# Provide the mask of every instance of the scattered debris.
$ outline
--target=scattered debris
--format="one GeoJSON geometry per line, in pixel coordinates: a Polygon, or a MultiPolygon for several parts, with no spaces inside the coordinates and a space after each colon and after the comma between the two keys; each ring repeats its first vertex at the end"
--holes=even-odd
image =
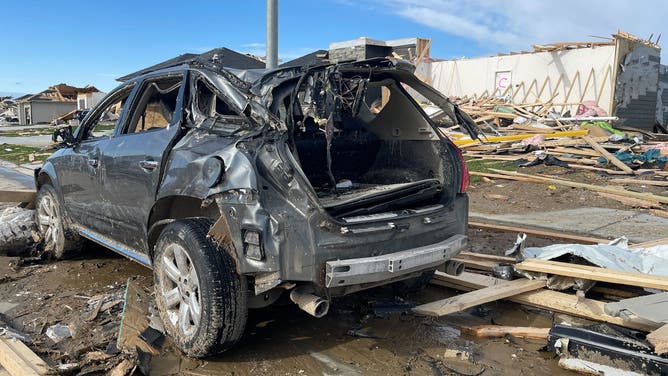
{"type": "Polygon", "coordinates": [[[0,214],[0,254],[7,254],[11,256],[24,256],[29,254],[35,247],[40,238],[38,234],[35,222],[35,211],[18,207],[9,207],[0,214]]]}
{"type": "MultiPolygon", "coordinates": [[[[595,330],[561,325],[554,325],[548,336],[548,349],[556,353],[563,358],[573,358],[586,362],[584,368],[576,367],[578,371],[589,369],[599,374],[597,370],[602,371],[611,367],[619,371],[630,372],[642,370],[642,374],[651,375],[665,375],[668,371],[668,360],[654,353],[651,347],[643,341],[638,340],[630,333],[626,334],[608,327],[600,327],[595,330]]],[[[574,362],[559,362],[560,366],[573,366],[574,362]]]]}

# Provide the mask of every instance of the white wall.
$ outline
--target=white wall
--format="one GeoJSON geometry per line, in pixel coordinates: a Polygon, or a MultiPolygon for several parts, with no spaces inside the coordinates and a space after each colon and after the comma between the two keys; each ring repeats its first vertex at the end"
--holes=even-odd
{"type": "Polygon", "coordinates": [[[49,101],[43,102],[39,101],[35,101],[31,103],[31,107],[32,115],[31,124],[49,123],[59,116],[67,113],[75,109],[76,109],[76,101],[68,102],[63,102],[49,101]]]}
{"type": "MultiPolygon", "coordinates": [[[[546,102],[556,93],[553,103],[578,103],[582,100],[596,100],[602,108],[610,113],[612,109],[613,69],[615,53],[615,46],[601,46],[593,48],[585,48],[554,52],[543,52],[435,62],[431,63],[430,72],[432,85],[447,96],[474,96],[503,94],[505,90],[497,89],[496,78],[510,77],[511,87],[505,94],[510,95],[515,103],[524,103],[546,102]],[[570,97],[565,97],[571,89],[570,97]]],[[[574,116],[577,105],[571,105],[571,112],[574,116]]]]}

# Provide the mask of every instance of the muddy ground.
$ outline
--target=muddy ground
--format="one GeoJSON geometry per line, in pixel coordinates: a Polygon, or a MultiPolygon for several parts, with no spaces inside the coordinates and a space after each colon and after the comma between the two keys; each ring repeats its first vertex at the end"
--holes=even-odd
{"type": "MultiPolygon", "coordinates": [[[[182,357],[167,340],[160,355],[152,357],[149,364],[152,375],[212,375],[216,374],[317,375],[420,375],[475,374],[484,369],[484,375],[501,375],[572,374],[559,368],[552,353],[541,351],[545,342],[512,338],[480,339],[463,337],[459,331],[460,325],[493,324],[546,327],[565,317],[507,302],[496,302],[438,319],[413,316],[407,307],[457,294],[454,290],[429,285],[424,291],[396,295],[391,288],[374,289],[352,296],[335,300],[329,314],[321,319],[312,318],[292,304],[287,302],[251,312],[244,338],[236,348],[216,358],[197,360],[182,357]]],[[[112,304],[122,295],[127,278],[136,277],[149,292],[152,288],[152,271],[98,246],[88,245],[83,253],[75,259],[56,262],[43,262],[0,256],[0,319],[32,339],[31,348],[51,364],[75,363],[76,373],[103,374],[122,359],[121,354],[110,357],[104,353],[113,353],[123,303],[112,304]],[[48,327],[60,323],[70,326],[72,337],[55,344],[46,334],[48,327]],[[94,315],[94,300],[105,296],[108,307],[94,315]]],[[[626,208],[617,202],[580,189],[556,187],[540,184],[496,180],[476,183],[470,190],[471,211],[485,213],[516,213],[591,206],[626,208]]],[[[499,254],[513,245],[516,235],[471,229],[468,251],[499,254]]],[[[537,166],[526,172],[533,173],[567,174],[568,179],[607,185],[605,178],[586,172],[568,173],[558,167],[537,166]]],[[[528,245],[540,246],[554,243],[554,239],[528,238],[528,245]]],[[[635,185],[626,188],[660,194],[663,190],[653,187],[645,188],[635,185]]]]}

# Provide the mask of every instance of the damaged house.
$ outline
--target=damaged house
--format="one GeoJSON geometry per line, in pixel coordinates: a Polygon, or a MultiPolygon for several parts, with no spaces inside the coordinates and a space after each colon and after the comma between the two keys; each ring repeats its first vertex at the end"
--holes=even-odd
{"type": "Polygon", "coordinates": [[[575,115],[578,105],[584,101],[594,101],[610,115],[619,117],[618,124],[651,130],[657,122],[665,126],[668,121],[668,91],[663,95],[663,88],[668,86],[666,67],[660,64],[660,47],[655,43],[638,38],[620,30],[608,40],[593,42],[567,42],[533,46],[534,50],[495,56],[430,62],[425,65],[430,83],[441,92],[449,96],[474,98],[491,97],[505,97],[514,103],[550,103],[563,114],[575,115]]]}
{"type": "Polygon", "coordinates": [[[43,124],[50,123],[62,115],[76,110],[80,104],[89,108],[101,100],[104,95],[99,90],[92,86],[88,86],[80,88],[61,83],[36,94],[24,96],[16,99],[19,119],[20,124],[30,125],[35,124],[43,124]]]}

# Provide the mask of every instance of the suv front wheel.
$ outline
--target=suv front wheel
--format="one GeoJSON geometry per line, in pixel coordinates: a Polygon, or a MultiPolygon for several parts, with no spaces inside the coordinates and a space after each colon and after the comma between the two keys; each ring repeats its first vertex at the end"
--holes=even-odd
{"type": "Polygon", "coordinates": [[[222,352],[233,346],[242,336],[247,318],[246,279],[236,272],[235,263],[225,246],[217,246],[207,235],[212,222],[205,219],[188,219],[174,222],[167,226],[162,232],[155,247],[154,260],[154,276],[157,307],[166,332],[186,355],[194,357],[202,357],[222,352]]]}

